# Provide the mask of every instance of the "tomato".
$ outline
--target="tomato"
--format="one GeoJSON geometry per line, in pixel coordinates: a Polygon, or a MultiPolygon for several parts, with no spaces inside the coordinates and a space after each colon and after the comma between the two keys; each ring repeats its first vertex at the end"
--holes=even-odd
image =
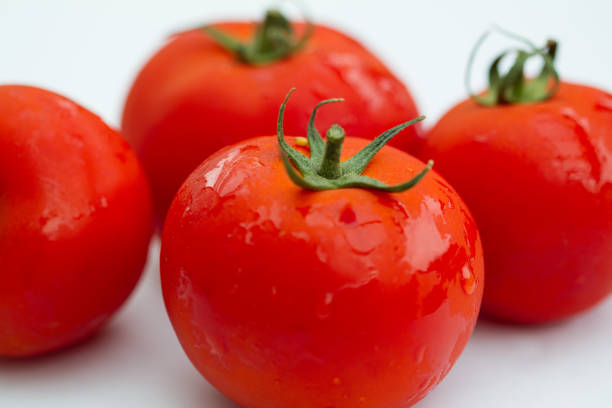
{"type": "MultiPolygon", "coordinates": [[[[242,406],[251,408],[312,407],[408,407],[425,396],[447,373],[468,341],[477,319],[483,287],[482,251],[477,228],[465,204],[446,181],[432,171],[410,190],[392,194],[371,189],[349,188],[309,191],[293,183],[287,175],[274,137],[257,137],[224,148],[205,160],[184,182],[168,212],[162,239],[161,262],[162,287],[168,314],[184,350],[201,374],[224,394],[242,406]]],[[[424,167],[422,162],[396,148],[384,147],[365,169],[364,176],[395,184],[424,167]]],[[[369,142],[364,138],[346,138],[343,159],[355,153],[369,142]]],[[[341,177],[349,183],[376,183],[361,176],[341,177]]],[[[313,186],[317,176],[303,178],[292,169],[301,184],[313,186]]],[[[292,138],[289,144],[307,154],[292,138]]],[[[422,177],[427,168],[410,182],[422,177]]]]}
{"type": "Polygon", "coordinates": [[[543,101],[516,102],[482,106],[471,99],[462,102],[446,113],[429,133],[421,156],[435,159],[439,170],[460,193],[472,211],[482,234],[486,263],[487,279],[482,312],[496,319],[521,323],[540,323],[564,318],[589,308],[612,291],[612,116],[612,96],[604,91],[581,85],[561,82],[553,96],[543,101]]]}
{"type": "MultiPolygon", "coordinates": [[[[273,134],[278,103],[290,87],[301,89],[287,115],[291,120],[287,132],[298,135],[304,129],[310,108],[321,99],[339,96],[349,101],[343,106],[334,106],[321,115],[321,123],[329,127],[333,117],[341,118],[349,135],[370,138],[408,117],[417,117],[417,109],[406,87],[369,51],[353,39],[333,29],[316,25],[303,46],[277,60],[245,62],[234,53],[225,49],[209,34],[200,29],[188,31],[174,36],[144,67],[136,79],[128,95],[123,114],[122,132],[141,158],[152,186],[157,217],[161,222],[172,199],[185,178],[207,157],[222,147],[252,137],[273,134]]],[[[245,42],[254,36],[255,25],[251,22],[216,23],[216,29],[245,42]]],[[[405,151],[414,149],[420,139],[420,124],[407,130],[406,136],[394,144],[405,151]]],[[[264,27],[279,31],[276,25],[288,22],[270,11],[264,27]],[[279,24],[271,17],[281,18],[279,24]]],[[[293,24],[296,35],[306,31],[304,24],[293,24]]]]}
{"type": "Polygon", "coordinates": [[[152,204],[146,178],[134,154],[124,140],[92,113],[61,96],[41,89],[23,86],[0,86],[0,356],[13,357],[40,354],[67,346],[87,337],[103,326],[129,295],[139,278],[146,258],[152,227],[152,204]]]}

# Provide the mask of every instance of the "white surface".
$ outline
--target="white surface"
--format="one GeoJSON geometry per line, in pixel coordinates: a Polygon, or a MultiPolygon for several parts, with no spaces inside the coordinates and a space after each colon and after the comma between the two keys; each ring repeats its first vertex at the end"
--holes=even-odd
{"type": "MultiPolygon", "coordinates": [[[[541,43],[550,34],[561,42],[558,66],[564,78],[612,89],[612,54],[610,50],[612,2],[604,1],[532,1],[494,2],[489,0],[437,1],[345,1],[319,0],[304,2],[314,19],[339,27],[354,35],[378,53],[411,88],[430,125],[452,104],[464,97],[463,74],[467,55],[478,35],[493,22],[541,43]]],[[[196,0],[177,2],[144,0],[68,1],[0,0],[0,82],[38,85],[63,93],[98,113],[112,125],[118,126],[123,99],[137,70],[170,32],[227,16],[258,17],[268,1],[224,1],[196,0]]],[[[157,260],[158,250],[154,245],[145,277],[133,297],[113,322],[95,338],[75,348],[51,356],[27,361],[0,361],[0,407],[177,407],[237,408],[204,382],[183,354],[166,317],[160,295],[157,260]]],[[[589,312],[562,324],[537,328],[522,328],[481,322],[461,358],[445,380],[418,408],[492,408],[610,408],[612,399],[612,299],[589,312]]],[[[476,80],[484,74],[482,63],[476,80]]]]}

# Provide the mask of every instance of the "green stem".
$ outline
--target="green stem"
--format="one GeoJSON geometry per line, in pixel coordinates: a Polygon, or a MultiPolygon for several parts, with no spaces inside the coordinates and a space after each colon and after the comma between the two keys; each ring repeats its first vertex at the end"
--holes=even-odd
{"type": "Polygon", "coordinates": [[[313,32],[313,26],[307,19],[305,31],[300,38],[296,37],[292,24],[284,15],[277,10],[272,9],[267,11],[263,22],[257,25],[254,36],[250,42],[244,43],[225,33],[211,26],[205,26],[201,29],[212,37],[217,43],[228,51],[236,55],[238,59],[245,63],[253,65],[263,65],[287,58],[304,47],[313,32]]]}
{"type": "Polygon", "coordinates": [[[403,192],[413,187],[432,169],[433,161],[429,161],[419,173],[408,181],[395,185],[388,185],[380,181],[361,174],[378,151],[393,137],[402,130],[411,125],[424,119],[424,115],[384,132],[372,141],[356,154],[344,162],[340,162],[342,147],[345,137],[345,132],[340,126],[335,124],[330,127],[326,133],[327,141],[324,141],[314,127],[315,112],[318,108],[328,103],[343,101],[339,99],[332,99],[321,102],[315,106],[308,125],[308,139],[311,150],[310,158],[304,155],[289,145],[284,139],[283,122],[286,105],[290,96],[295,91],[294,87],[289,92],[280,107],[277,125],[277,137],[281,153],[282,161],[291,180],[300,187],[312,190],[325,190],[345,188],[364,188],[386,192],[403,192]],[[293,166],[297,168],[300,174],[295,170],[293,166]]]}
{"type": "Polygon", "coordinates": [[[333,124],[328,130],[326,134],[327,139],[322,163],[318,173],[321,176],[330,179],[335,179],[341,176],[340,158],[341,156],[342,147],[345,137],[345,132],[343,128],[336,124],[333,124]]]}
{"type": "Polygon", "coordinates": [[[510,49],[503,52],[496,57],[489,68],[489,86],[485,95],[478,95],[472,92],[470,82],[473,63],[476,55],[481,46],[491,33],[491,31],[485,32],[477,42],[469,58],[466,73],[466,87],[472,99],[481,105],[488,106],[522,103],[532,103],[546,100],[552,97],[556,92],[560,83],[559,76],[554,66],[554,60],[558,44],[553,40],[548,40],[545,46],[541,48],[536,47],[527,39],[499,28],[494,29],[503,35],[526,45],[529,50],[517,49],[510,49]],[[524,71],[527,61],[533,57],[541,57],[544,63],[541,71],[537,77],[533,78],[527,77],[524,71]],[[500,65],[505,58],[513,54],[515,55],[515,60],[510,69],[504,74],[500,73],[500,65]]]}

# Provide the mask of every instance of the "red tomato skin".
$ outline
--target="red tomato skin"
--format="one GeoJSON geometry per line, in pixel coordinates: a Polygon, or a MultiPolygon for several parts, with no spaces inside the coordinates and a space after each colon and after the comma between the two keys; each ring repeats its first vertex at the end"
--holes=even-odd
{"type": "MultiPolygon", "coordinates": [[[[317,122],[325,129],[336,120],[342,121],[348,136],[373,138],[389,128],[418,116],[417,108],[405,86],[372,54],[352,38],[326,27],[317,26],[306,47],[289,58],[266,65],[256,67],[242,63],[233,55],[224,50],[202,31],[195,30],[176,35],[143,68],[130,90],[123,113],[122,132],[141,158],[153,189],[155,210],[159,220],[163,219],[172,199],[187,176],[207,157],[222,147],[253,137],[274,134],[279,106],[290,87],[298,88],[286,113],[288,134],[302,134],[313,106],[323,99],[344,97],[346,102],[322,109],[317,122]]],[[[406,130],[404,136],[390,143],[406,151],[415,150],[421,138],[420,123],[406,130]]],[[[254,23],[241,22],[214,25],[219,29],[243,39],[251,39],[254,23]]],[[[303,29],[302,25],[296,24],[297,31],[303,29]]]]}
{"type": "Polygon", "coordinates": [[[152,203],[145,175],[135,155],[119,134],[104,124],[98,117],[64,97],[41,89],[23,86],[0,86],[0,283],[0,357],[21,357],[41,354],[70,345],[90,335],[103,326],[129,295],[137,282],[145,262],[152,229],[152,203]]]}
{"type": "MultiPolygon", "coordinates": [[[[481,244],[476,226],[463,201],[443,179],[432,171],[414,189],[398,194],[384,194],[361,189],[348,189],[314,192],[301,189],[288,180],[274,137],[259,137],[224,148],[203,162],[182,185],[169,211],[163,232],[161,256],[162,289],[169,316],[184,350],[201,374],[224,394],[245,408],[368,407],[386,408],[409,407],[425,396],[447,373],[470,338],[479,310],[484,280],[481,244]]],[[[394,148],[385,147],[363,173],[389,183],[402,182],[425,166],[418,160],[394,148]]],[[[355,153],[368,142],[364,139],[350,138],[345,141],[343,158],[355,153]]]]}
{"type": "Polygon", "coordinates": [[[469,206],[480,229],[486,254],[487,283],[483,303],[483,313],[497,319],[517,323],[542,323],[564,318],[591,307],[612,291],[612,96],[600,90],[563,82],[558,92],[552,99],[541,103],[482,107],[468,99],[450,110],[429,133],[421,157],[434,158],[437,169],[457,190],[469,206]]]}

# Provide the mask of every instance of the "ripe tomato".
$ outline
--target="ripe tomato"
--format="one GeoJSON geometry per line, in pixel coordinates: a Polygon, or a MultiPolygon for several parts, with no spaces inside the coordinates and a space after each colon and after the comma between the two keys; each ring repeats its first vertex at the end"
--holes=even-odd
{"type": "Polygon", "coordinates": [[[496,104],[492,106],[481,106],[471,98],[452,108],[429,133],[421,156],[436,159],[438,169],[460,193],[472,211],[482,234],[486,257],[487,284],[483,304],[483,312],[498,319],[524,323],[546,322],[566,317],[592,306],[612,291],[612,96],[604,91],[585,86],[561,82],[555,95],[546,100],[496,104]]]}
{"type": "MultiPolygon", "coordinates": [[[[176,35],[146,64],[135,81],[128,95],[122,119],[122,132],[141,158],[152,186],[157,217],[161,222],[172,199],[185,178],[207,157],[222,147],[252,137],[273,134],[278,103],[289,89],[294,86],[301,90],[286,115],[292,120],[287,132],[298,135],[304,129],[310,108],[321,99],[340,95],[349,101],[343,106],[335,106],[321,115],[321,123],[329,127],[333,117],[341,118],[350,136],[371,137],[409,117],[417,117],[417,109],[405,86],[374,56],[354,39],[332,29],[316,25],[303,46],[290,47],[293,33],[301,34],[306,30],[303,24],[291,25],[277,13],[269,12],[261,32],[270,32],[271,39],[262,34],[255,42],[265,44],[277,39],[279,31],[290,38],[279,43],[281,58],[274,60],[244,62],[257,57],[239,56],[225,49],[209,34],[200,28],[176,35]]],[[[216,23],[218,31],[246,41],[253,37],[255,28],[253,22],[216,23]]],[[[408,152],[419,142],[420,128],[417,124],[407,131],[406,135],[394,145],[408,152]]]]}
{"type": "MultiPolygon", "coordinates": [[[[435,173],[428,174],[412,190],[393,194],[359,188],[308,191],[294,184],[287,175],[274,137],[258,137],[226,147],[205,160],[185,181],[169,210],[163,233],[161,259],[162,288],[169,316],[179,339],[191,361],[208,381],[241,406],[253,408],[350,407],[408,407],[425,396],[448,372],[469,339],[478,315],[484,279],[481,246],[477,228],[466,206],[448,183],[435,173]]],[[[422,162],[399,150],[387,146],[374,158],[363,174],[391,184],[424,167],[422,162]]],[[[342,156],[349,156],[367,145],[368,139],[348,138],[342,156]]]]}
{"type": "Polygon", "coordinates": [[[146,258],[152,227],[152,204],[144,173],[127,143],[96,116],[62,96],[40,89],[22,86],[0,86],[0,356],[27,356],[42,353],[63,347],[85,338],[100,328],[126,299],[138,280],[146,258]]]}

